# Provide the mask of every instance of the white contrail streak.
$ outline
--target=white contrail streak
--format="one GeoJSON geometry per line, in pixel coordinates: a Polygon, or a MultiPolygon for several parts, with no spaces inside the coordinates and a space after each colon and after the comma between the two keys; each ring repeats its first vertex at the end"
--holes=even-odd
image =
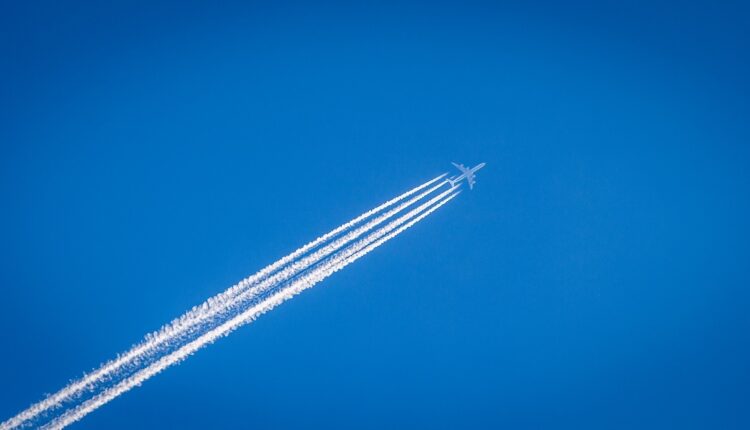
{"type": "Polygon", "coordinates": [[[294,280],[290,285],[273,294],[219,326],[205,333],[196,339],[134,374],[112,387],[86,401],[74,409],[68,411],[43,427],[49,430],[61,429],[79,420],[91,412],[138,385],[172,365],[180,362],[204,346],[213,342],[219,338],[227,335],[241,326],[253,321],[263,314],[304,290],[309,288],[355,261],[423,219],[458,195],[459,191],[450,189],[417,208],[338,253],[320,266],[294,280]]]}
{"type": "MultiPolygon", "coordinates": [[[[269,275],[313,249],[376,214],[417,193],[444,178],[443,174],[392,199],[371,210],[349,221],[264,268],[258,272],[194,308],[157,331],[146,336],[145,340],[118,357],[104,364],[94,371],[28,408],[14,417],[0,424],[0,430],[10,430],[51,410],[61,407],[63,403],[75,399],[98,384],[109,380],[120,371],[136,364],[143,358],[152,354],[162,347],[167,346],[181,335],[196,325],[227,310],[236,303],[235,299],[238,295],[246,300],[272,286],[273,282],[266,282],[269,275]],[[261,281],[261,285],[255,286],[261,281]]],[[[273,277],[275,283],[288,279],[347,243],[430,193],[446,183],[443,182],[436,186],[370,222],[356,230],[358,234],[348,234],[336,241],[337,245],[325,247],[326,253],[318,251],[314,254],[318,259],[306,259],[307,265],[294,263],[294,270],[287,268],[282,270],[283,274],[273,277]]]]}
{"type": "Polygon", "coordinates": [[[446,184],[442,182],[425,191],[357,228],[352,230],[329,244],[322,247],[316,251],[296,261],[249,289],[235,296],[232,301],[217,309],[209,308],[209,312],[198,316],[198,322],[205,320],[220,313],[232,310],[240,306],[247,301],[252,299],[280,283],[290,279],[361,236],[432,193],[446,184]]]}
{"type": "Polygon", "coordinates": [[[296,261],[254,286],[235,296],[232,301],[221,304],[211,303],[207,306],[199,307],[200,312],[196,313],[189,319],[180,318],[180,325],[171,324],[162,329],[154,339],[162,339],[160,343],[153,342],[153,346],[143,351],[137,358],[144,359],[162,354],[166,348],[180,344],[184,337],[198,333],[214,318],[227,314],[233,310],[238,308],[267,291],[290,279],[324,259],[328,256],[397,214],[445,185],[445,181],[434,186],[405,202],[375,218],[358,228],[351,230],[331,243],[320,248],[316,251],[296,261]]]}
{"type": "Polygon", "coordinates": [[[276,270],[300,257],[312,249],[354,226],[373,215],[399,202],[444,178],[447,174],[444,173],[433,179],[406,192],[393,199],[386,202],[375,208],[370,210],[347,222],[309,243],[262,269],[255,274],[239,282],[239,283],[213,298],[217,302],[228,301],[232,297],[257,281],[267,276],[276,270]]]}
{"type": "Polygon", "coordinates": [[[160,352],[165,343],[169,345],[182,340],[181,336],[194,334],[195,325],[201,325],[216,317],[227,313],[272,288],[280,283],[288,280],[317,263],[329,255],[397,214],[445,185],[445,182],[441,182],[416,196],[355,229],[351,230],[337,239],[302,258],[296,261],[248,289],[235,295],[231,301],[221,302],[210,299],[188,318],[182,317],[161,329],[158,333],[150,338],[153,342],[148,349],[142,351],[139,357],[144,358],[151,354],[160,352]]]}

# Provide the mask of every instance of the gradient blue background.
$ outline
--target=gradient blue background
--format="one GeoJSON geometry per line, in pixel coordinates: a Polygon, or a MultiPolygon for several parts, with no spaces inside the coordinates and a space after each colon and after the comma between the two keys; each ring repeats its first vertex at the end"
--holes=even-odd
{"type": "Polygon", "coordinates": [[[750,253],[749,42],[747,5],[678,2],[396,3],[378,6],[299,3],[212,6],[183,2],[31,2],[20,9],[6,1],[0,14],[0,289],[0,419],[4,420],[122,350],[193,305],[342,222],[450,167],[449,162],[487,162],[476,188],[403,235],[323,283],[88,416],[74,428],[329,428],[750,428],[750,253]]]}

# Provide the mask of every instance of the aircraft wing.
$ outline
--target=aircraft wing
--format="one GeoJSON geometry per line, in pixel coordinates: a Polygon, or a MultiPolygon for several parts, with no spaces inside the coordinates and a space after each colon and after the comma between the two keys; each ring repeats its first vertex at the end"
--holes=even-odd
{"type": "Polygon", "coordinates": [[[454,162],[451,163],[463,173],[465,174],[469,172],[469,169],[467,168],[462,164],[458,164],[454,162]]]}

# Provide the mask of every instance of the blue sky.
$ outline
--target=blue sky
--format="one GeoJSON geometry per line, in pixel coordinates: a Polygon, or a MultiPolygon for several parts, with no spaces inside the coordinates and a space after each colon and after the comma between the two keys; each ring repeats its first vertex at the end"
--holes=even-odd
{"type": "Polygon", "coordinates": [[[0,19],[0,282],[4,312],[0,313],[0,420],[9,417],[139,340],[142,335],[325,231],[450,167],[449,161],[488,163],[474,188],[416,227],[314,288],[90,415],[74,428],[552,428],[749,428],[750,235],[749,110],[750,41],[747,5],[672,2],[474,3],[313,4],[309,3],[208,5],[192,2],[40,3],[4,6],[0,19]]]}

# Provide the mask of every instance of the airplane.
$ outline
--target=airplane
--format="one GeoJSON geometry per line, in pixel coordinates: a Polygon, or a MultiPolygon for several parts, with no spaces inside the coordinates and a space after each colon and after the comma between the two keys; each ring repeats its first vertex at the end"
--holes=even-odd
{"type": "Polygon", "coordinates": [[[470,189],[473,189],[475,182],[475,173],[487,164],[483,162],[472,168],[467,168],[462,164],[458,164],[454,162],[452,164],[463,173],[459,176],[447,179],[453,188],[462,180],[466,177],[470,189]]]}

